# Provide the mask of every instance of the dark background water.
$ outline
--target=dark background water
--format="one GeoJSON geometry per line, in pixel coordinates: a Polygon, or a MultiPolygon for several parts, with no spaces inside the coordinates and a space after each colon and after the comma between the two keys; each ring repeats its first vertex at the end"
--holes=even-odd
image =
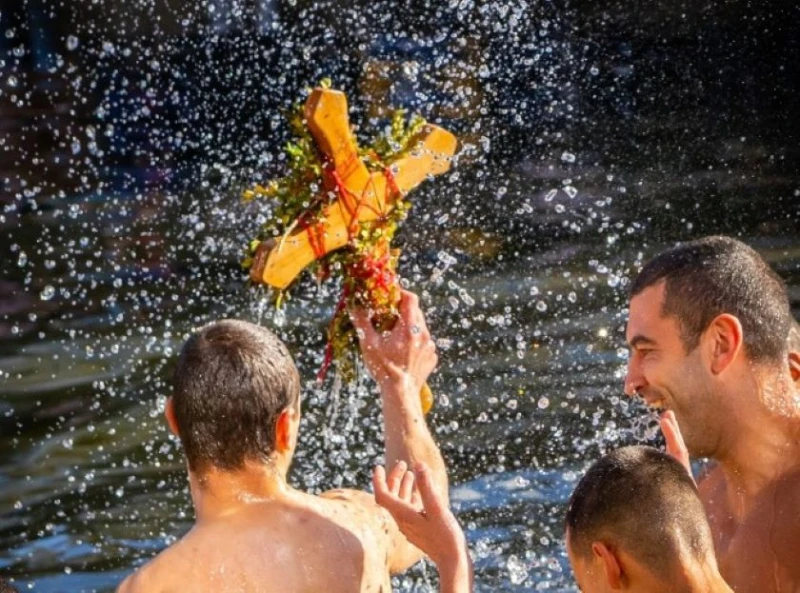
{"type": "MultiPolygon", "coordinates": [[[[242,247],[259,225],[259,212],[239,204],[242,187],[280,172],[286,129],[283,114],[307,86],[328,75],[349,95],[353,120],[364,140],[380,129],[391,106],[415,110],[458,133],[463,150],[452,172],[413,193],[414,208],[397,241],[405,249],[400,270],[422,297],[442,360],[432,385],[439,399],[429,420],[451,468],[454,504],[474,552],[478,590],[574,590],[560,541],[563,506],[580,471],[605,448],[636,440],[653,441],[652,422],[623,396],[625,285],[643,260],[667,244],[711,233],[733,234],[757,248],[787,281],[796,315],[800,306],[800,208],[798,7],[775,3],[713,2],[314,2],[59,2],[26,0],[0,3],[0,395],[0,574],[25,591],[111,591],[121,578],[183,533],[193,520],[179,448],[160,419],[173,357],[189,330],[208,320],[228,315],[264,322],[291,344],[306,381],[302,441],[291,478],[294,484],[317,492],[335,486],[366,487],[370,468],[380,455],[380,423],[370,383],[337,394],[312,382],[323,352],[323,329],[338,290],[302,282],[282,321],[259,294],[245,290],[238,262],[242,247]]],[[[432,570],[416,569],[395,582],[402,590],[427,590],[432,570]]]]}

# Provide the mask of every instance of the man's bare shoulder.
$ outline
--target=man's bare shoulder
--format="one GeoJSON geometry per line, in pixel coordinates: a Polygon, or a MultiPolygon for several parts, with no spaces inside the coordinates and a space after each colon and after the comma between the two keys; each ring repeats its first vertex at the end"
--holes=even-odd
{"type": "Polygon", "coordinates": [[[154,572],[150,567],[149,563],[124,579],[117,589],[115,593],[142,593],[146,592],[159,593],[162,591],[157,578],[155,578],[154,572]]]}
{"type": "Polygon", "coordinates": [[[364,507],[378,509],[380,508],[375,501],[374,496],[366,491],[347,489],[334,489],[322,493],[317,497],[326,500],[341,501],[347,503],[351,503],[359,508],[364,507]]]}
{"type": "Polygon", "coordinates": [[[378,527],[381,531],[385,532],[386,523],[391,520],[389,514],[376,503],[373,495],[365,491],[345,489],[337,489],[323,492],[317,497],[323,504],[332,505],[340,509],[340,512],[348,514],[355,523],[362,527],[373,528],[378,527]]]}
{"type": "Polygon", "coordinates": [[[353,522],[361,528],[362,538],[383,554],[389,569],[393,574],[401,572],[421,559],[424,555],[421,551],[410,543],[400,531],[395,521],[387,510],[378,505],[373,494],[364,491],[348,490],[332,490],[321,494],[320,498],[345,505],[351,515],[353,522]]]}
{"type": "Polygon", "coordinates": [[[399,542],[405,542],[405,538],[400,533],[395,522],[388,512],[377,504],[374,495],[365,491],[344,489],[326,491],[317,497],[324,503],[336,505],[341,508],[341,512],[346,513],[350,526],[358,532],[361,539],[388,557],[394,556],[399,542]]]}
{"type": "Polygon", "coordinates": [[[180,562],[180,554],[176,549],[177,543],[162,551],[158,555],[125,579],[118,587],[116,593],[170,593],[180,590],[174,587],[173,576],[180,562]]]}

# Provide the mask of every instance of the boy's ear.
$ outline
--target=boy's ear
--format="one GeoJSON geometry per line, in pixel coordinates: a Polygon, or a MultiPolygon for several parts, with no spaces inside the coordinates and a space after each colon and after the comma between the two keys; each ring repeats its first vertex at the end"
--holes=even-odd
{"type": "Polygon", "coordinates": [[[800,352],[796,351],[790,351],[789,356],[789,365],[792,378],[795,383],[800,383],[800,352]]]}
{"type": "Polygon", "coordinates": [[[292,449],[292,431],[293,407],[286,408],[280,413],[276,423],[274,448],[277,453],[283,453],[292,449]]]}
{"type": "Polygon", "coordinates": [[[592,543],[592,552],[595,560],[602,568],[605,579],[609,587],[614,590],[618,590],[623,588],[623,573],[621,564],[617,556],[611,548],[603,542],[597,541],[592,543]]]}
{"type": "Polygon", "coordinates": [[[165,415],[169,428],[173,435],[180,437],[177,421],[175,415],[173,398],[170,396],[167,400],[165,407],[165,415]]]}

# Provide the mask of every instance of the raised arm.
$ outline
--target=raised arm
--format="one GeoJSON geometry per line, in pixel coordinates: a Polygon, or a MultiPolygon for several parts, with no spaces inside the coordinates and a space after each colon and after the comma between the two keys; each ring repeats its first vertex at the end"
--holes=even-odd
{"type": "MultiPolygon", "coordinates": [[[[442,498],[444,506],[448,504],[447,477],[444,462],[426,424],[419,397],[420,390],[437,363],[437,355],[416,296],[411,292],[403,291],[400,307],[400,317],[390,332],[379,333],[372,327],[368,310],[351,310],[351,317],[357,330],[365,363],[380,388],[384,421],[387,467],[394,467],[402,460],[412,467],[422,462],[429,470],[431,484],[442,498]]],[[[399,531],[393,530],[397,540],[390,548],[390,568],[394,573],[404,570],[422,557],[422,553],[407,542],[399,531]]]]}

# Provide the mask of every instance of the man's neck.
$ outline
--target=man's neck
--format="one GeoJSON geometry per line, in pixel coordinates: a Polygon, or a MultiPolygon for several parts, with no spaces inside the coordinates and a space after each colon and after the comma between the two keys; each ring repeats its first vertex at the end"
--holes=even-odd
{"type": "Polygon", "coordinates": [[[715,569],[715,576],[709,575],[702,579],[691,583],[684,589],[688,593],[734,593],[728,585],[715,569]]]}
{"type": "Polygon", "coordinates": [[[713,556],[704,562],[693,560],[686,564],[682,562],[674,570],[666,583],[661,579],[656,579],[647,590],[658,591],[665,593],[733,593],[720,574],[713,556]]]}
{"type": "Polygon", "coordinates": [[[740,406],[730,419],[729,444],[716,459],[728,485],[729,496],[734,495],[745,505],[783,474],[800,465],[800,411],[796,408],[790,383],[781,376],[773,376],[761,381],[756,381],[755,392],[743,393],[739,399],[740,406]]]}
{"type": "Polygon", "coordinates": [[[189,472],[190,489],[198,523],[213,520],[232,515],[255,503],[276,502],[290,496],[292,492],[285,479],[286,471],[281,469],[279,465],[271,462],[248,462],[242,469],[234,471],[225,471],[214,468],[207,469],[200,473],[189,472]]]}

